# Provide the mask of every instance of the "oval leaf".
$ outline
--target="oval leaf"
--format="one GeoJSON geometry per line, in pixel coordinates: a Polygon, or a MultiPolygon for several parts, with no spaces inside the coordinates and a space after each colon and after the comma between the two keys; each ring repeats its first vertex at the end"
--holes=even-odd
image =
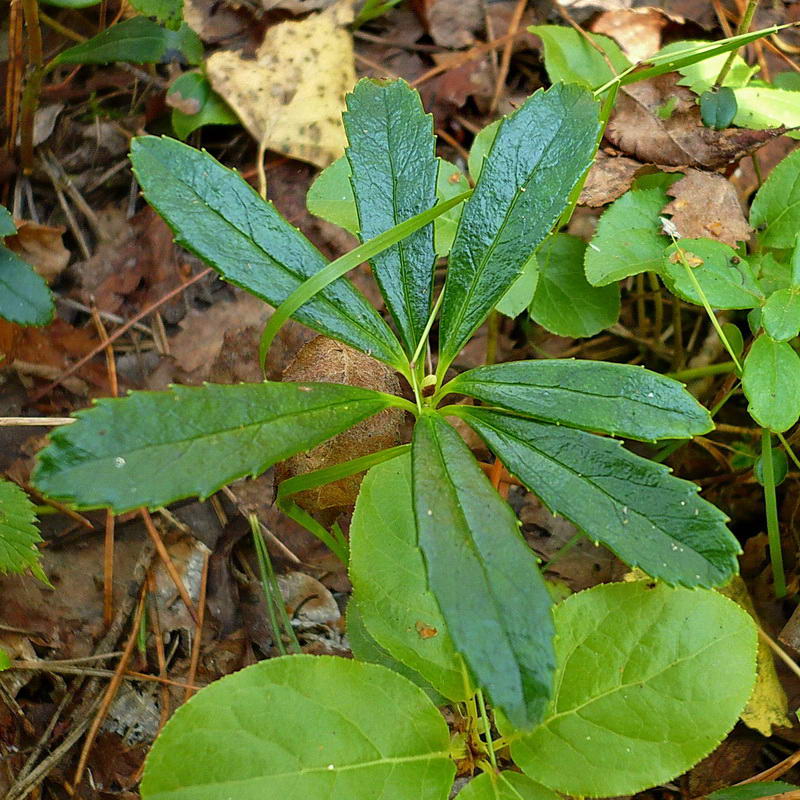
{"type": "Polygon", "coordinates": [[[758,424],[775,432],[782,432],[794,425],[800,415],[800,357],[788,343],[775,341],[765,333],[756,339],[745,360],[742,382],[744,392],[749,402],[748,411],[758,424]]]}
{"type": "Polygon", "coordinates": [[[48,583],[39,563],[40,554],[37,545],[42,540],[35,525],[36,517],[35,509],[25,493],[16,485],[8,481],[0,480],[0,574],[13,573],[22,574],[28,569],[39,579],[48,583]]]}
{"type": "Polygon", "coordinates": [[[59,428],[51,434],[51,444],[41,452],[33,481],[45,495],[70,502],[80,508],[110,507],[118,513],[142,506],[158,507],[188,496],[206,497],[230,481],[246,475],[255,476],[277,462],[308,449],[393,404],[392,396],[360,388],[330,383],[265,383],[260,384],[177,386],[166,392],[136,392],[123,399],[99,399],[94,407],[77,413],[78,422],[59,428]]]}
{"type": "Polygon", "coordinates": [[[373,467],[362,482],[351,525],[349,575],[357,596],[360,615],[367,630],[377,643],[394,657],[423,676],[433,687],[451,700],[463,701],[474,693],[465,677],[465,668],[453,645],[435,598],[428,588],[424,559],[417,545],[417,533],[412,496],[411,457],[407,454],[373,467]]]}
{"type": "Polygon", "coordinates": [[[31,266],[9,249],[0,245],[0,317],[14,323],[29,326],[40,326],[48,324],[53,319],[54,309],[53,297],[44,279],[35,272],[31,266]]]}
{"type": "Polygon", "coordinates": [[[777,290],[770,295],[762,309],[762,323],[766,332],[776,341],[787,341],[797,336],[800,331],[800,292],[796,287],[777,290]]]}
{"type": "Polygon", "coordinates": [[[780,248],[790,248],[794,246],[797,233],[800,227],[800,151],[795,151],[774,167],[752,201],[749,224],[758,231],[758,240],[761,247],[780,248]]]}
{"type": "Polygon", "coordinates": [[[415,426],[412,452],[414,504],[420,547],[425,555],[429,586],[437,600],[451,637],[479,684],[487,690],[494,705],[501,708],[518,727],[528,728],[538,723],[550,693],[553,668],[551,601],[535,562],[536,558],[519,534],[513,511],[494,490],[457,432],[437,414],[424,414],[415,426]]]}
{"type": "Polygon", "coordinates": [[[477,398],[485,403],[550,422],[647,441],[669,438],[687,438],[713,430],[713,422],[708,412],[679,382],[640,367],[590,360],[544,359],[485,366],[462,373],[449,384],[448,390],[477,398]]]}
{"type": "Polygon", "coordinates": [[[503,120],[482,168],[474,193],[464,207],[450,257],[443,300],[440,328],[441,354],[439,369],[441,374],[522,271],[531,254],[544,239],[565,208],[572,190],[586,171],[595,152],[598,129],[598,104],[587,90],[575,85],[557,85],[546,91],[536,92],[515,112],[503,120]]]}
{"type": "MultiPolygon", "coordinates": [[[[326,266],[328,262],[317,249],[236,173],[224,167],[209,155],[172,139],[147,136],[134,139],[130,159],[147,200],[174,231],[177,242],[193,252],[215,269],[228,281],[276,306],[281,304],[300,284],[326,266]]],[[[293,316],[299,321],[324,334],[340,340],[389,364],[400,367],[404,359],[399,343],[381,317],[360,293],[346,279],[338,279],[302,306],[293,316]]]]}
{"type": "Polygon", "coordinates": [[[372,800],[378,795],[399,800],[444,800],[452,782],[455,767],[448,756],[449,733],[443,718],[422,691],[406,679],[382,667],[334,657],[298,655],[266,660],[213,683],[177,710],[154,745],[147,761],[141,786],[142,800],[218,800],[227,796],[239,800],[309,800],[372,800]]]}
{"type": "Polygon", "coordinates": [[[457,795],[457,800],[559,800],[559,796],[545,787],[535,782],[525,775],[507,770],[496,775],[489,773],[484,773],[472,779],[457,795]]]}
{"type": "Polygon", "coordinates": [[[447,409],[468,421],[510,470],[552,511],[570,520],[592,539],[610,548],[625,562],[669,583],[693,587],[724,585],[737,571],[738,542],[726,527],[724,513],[698,496],[696,485],[670,476],[668,468],[630,453],[619,442],[580,431],[545,424],[476,407],[460,406],[447,409]]]}
{"type": "MultiPolygon", "coordinates": [[[[351,168],[351,178],[358,214],[361,240],[365,241],[434,206],[437,200],[437,175],[439,166],[436,156],[432,117],[424,112],[418,92],[401,79],[387,83],[363,78],[347,98],[347,111],[342,116],[349,144],[345,152],[351,168]]],[[[430,224],[370,259],[376,279],[408,354],[413,354],[425,328],[431,310],[435,260],[434,225],[430,224]]]]}
{"type": "Polygon", "coordinates": [[[636,582],[600,585],[569,598],[555,608],[558,664],[557,690],[541,726],[512,744],[512,755],[519,766],[535,780],[570,795],[598,797],[633,794],[679,775],[711,752],[735,724],[754,684],[757,637],[752,619],[733,602],[715,592],[700,592],[636,582]]]}

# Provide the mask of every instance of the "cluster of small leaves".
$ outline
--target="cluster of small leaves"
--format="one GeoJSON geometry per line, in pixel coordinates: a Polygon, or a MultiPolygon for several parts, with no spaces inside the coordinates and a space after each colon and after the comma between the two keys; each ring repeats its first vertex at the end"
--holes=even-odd
{"type": "MultiPolygon", "coordinates": [[[[0,317],[14,323],[29,326],[42,326],[50,322],[54,313],[54,304],[52,295],[44,279],[35,272],[30,265],[7,247],[0,245],[0,317]]],[[[5,207],[0,206],[0,239],[14,235],[17,230],[11,215],[5,207]]]]}
{"type": "Polygon", "coordinates": [[[0,480],[0,574],[11,573],[22,574],[28,570],[43,582],[49,583],[39,563],[39,552],[37,546],[41,539],[35,524],[36,516],[34,507],[23,491],[13,483],[0,480]]]}

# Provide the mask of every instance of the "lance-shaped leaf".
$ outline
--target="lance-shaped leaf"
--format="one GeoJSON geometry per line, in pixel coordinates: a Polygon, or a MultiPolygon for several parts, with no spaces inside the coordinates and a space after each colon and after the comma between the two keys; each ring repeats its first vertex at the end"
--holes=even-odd
{"type": "Polygon", "coordinates": [[[222,385],[207,384],[201,387],[174,387],[166,392],[136,392],[123,399],[100,399],[93,408],[76,413],[77,422],[53,431],[50,445],[40,453],[34,483],[44,494],[86,508],[109,506],[118,513],[142,506],[157,507],[188,496],[206,497],[230,481],[246,475],[257,475],[273,464],[312,447],[396,402],[399,398],[365,389],[330,383],[265,383],[257,384],[222,385]]]}
{"type": "Polygon", "coordinates": [[[479,685],[486,689],[494,705],[502,709],[517,727],[530,728],[539,721],[551,691],[554,666],[552,636],[551,602],[533,554],[519,534],[514,513],[493,488],[458,433],[438,414],[423,414],[415,428],[412,449],[413,489],[419,544],[425,556],[430,588],[436,598],[456,648],[461,653],[479,685]]]}
{"type": "Polygon", "coordinates": [[[620,442],[577,430],[542,423],[478,407],[458,406],[447,409],[466,420],[505,464],[552,511],[570,520],[592,539],[612,549],[624,562],[668,583],[691,587],[724,585],[737,571],[738,542],[725,525],[725,514],[698,496],[695,484],[672,477],[666,467],[625,451],[620,442]]]}
{"type": "Polygon", "coordinates": [[[557,85],[548,90],[535,93],[521,107],[502,122],[482,167],[474,194],[464,207],[450,257],[440,326],[441,352],[440,371],[444,370],[521,272],[530,255],[543,240],[566,207],[570,193],[587,169],[595,150],[598,131],[598,105],[588,90],[575,85],[557,85]]]}
{"type": "MultiPolygon", "coordinates": [[[[178,243],[195,253],[230,282],[276,306],[282,303],[301,283],[328,265],[324,256],[236,173],[226,168],[209,155],[171,139],[146,136],[132,142],[131,161],[146,198],[174,231],[178,243]]],[[[340,340],[396,367],[403,363],[404,357],[399,343],[379,314],[346,279],[341,277],[302,306],[294,315],[297,320],[324,334],[340,340]]]]}
{"type": "Polygon", "coordinates": [[[479,367],[461,374],[446,387],[448,391],[468,395],[491,405],[549,422],[647,441],[669,438],[687,438],[713,430],[713,422],[707,410],[677,381],[642,368],[629,365],[587,360],[555,359],[522,361],[479,367]]]}
{"type": "MultiPolygon", "coordinates": [[[[342,116],[349,143],[346,153],[351,169],[351,178],[358,215],[361,241],[366,241],[435,205],[438,164],[435,152],[432,117],[424,112],[419,94],[404,81],[381,82],[363,78],[347,98],[348,111],[342,116]]],[[[412,355],[421,337],[431,310],[435,260],[434,227],[431,223],[371,259],[375,276],[408,354],[412,355]]]]}
{"type": "Polygon", "coordinates": [[[14,484],[8,481],[0,480],[0,575],[7,573],[23,573],[28,569],[38,578],[47,584],[47,579],[40,565],[37,544],[42,541],[35,524],[36,517],[35,508],[23,491],[14,484]]]}
{"type": "Polygon", "coordinates": [[[41,326],[50,322],[53,317],[54,309],[53,297],[44,279],[34,271],[32,267],[9,249],[0,245],[0,318],[22,325],[41,326]]]}

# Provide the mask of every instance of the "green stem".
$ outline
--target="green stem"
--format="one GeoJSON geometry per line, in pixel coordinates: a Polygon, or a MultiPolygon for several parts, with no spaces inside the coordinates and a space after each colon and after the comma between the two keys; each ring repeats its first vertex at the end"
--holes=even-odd
{"type": "Polygon", "coordinates": [[[486,743],[486,749],[493,769],[497,771],[498,767],[494,748],[492,744],[491,735],[491,728],[489,719],[482,690],[478,688],[476,695],[484,728],[484,739],[486,743]]]}
{"type": "Polygon", "coordinates": [[[778,433],[777,436],[788,455],[798,469],[800,469],[800,461],[787,440],[782,433],[778,433]]]}
{"type": "Polygon", "coordinates": [[[786,586],[782,555],[780,529],[777,509],[776,490],[773,461],[772,456],[771,432],[765,427],[762,431],[762,443],[761,454],[764,484],[764,490],[770,558],[772,567],[775,597],[780,598],[786,597],[786,586]]]}
{"type": "Polygon", "coordinates": [[[686,381],[721,374],[730,373],[737,367],[733,361],[727,361],[701,367],[691,368],[667,374],[668,377],[681,381],[686,381]]]}
{"type": "MultiPolygon", "coordinates": [[[[749,1],[736,32],[736,36],[744,34],[749,30],[753,18],[758,5],[759,0],[749,0],[749,1]]],[[[721,87],[731,68],[738,52],[738,47],[730,52],[715,82],[716,87],[721,87]]]]}

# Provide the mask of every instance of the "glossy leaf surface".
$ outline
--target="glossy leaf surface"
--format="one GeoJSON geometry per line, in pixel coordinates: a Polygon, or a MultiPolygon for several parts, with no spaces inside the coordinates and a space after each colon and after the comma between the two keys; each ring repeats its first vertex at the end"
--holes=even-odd
{"type": "Polygon", "coordinates": [[[589,284],[584,273],[584,252],[587,246],[581,239],[567,234],[556,234],[546,240],[537,252],[538,280],[530,309],[530,315],[536,322],[557,335],[574,338],[593,336],[617,321],[620,311],[620,288],[615,284],[599,287],[589,284]]]}
{"type": "MultiPolygon", "coordinates": [[[[437,200],[436,185],[439,165],[436,157],[432,117],[425,113],[418,93],[402,80],[387,82],[362,79],[347,98],[347,108],[343,120],[349,143],[345,153],[351,168],[351,178],[358,214],[361,240],[365,241],[434,206],[437,200]]],[[[421,337],[431,310],[435,258],[433,222],[370,259],[373,271],[389,310],[396,323],[407,354],[412,355],[421,337]]]]}
{"type": "MultiPolygon", "coordinates": [[[[177,242],[193,252],[218,271],[225,279],[274,305],[279,305],[303,282],[326,266],[328,262],[317,249],[236,173],[227,169],[209,155],[174,140],[147,136],[133,140],[131,156],[135,172],[147,199],[174,231],[177,242]]],[[[395,366],[402,364],[403,356],[399,343],[373,307],[346,279],[338,279],[306,303],[294,315],[295,319],[324,334],[340,340],[395,366]]]]}
{"type": "Polygon", "coordinates": [[[177,710],[150,752],[141,786],[142,800],[220,800],[223,796],[246,800],[277,798],[288,800],[372,800],[380,796],[405,800],[446,800],[455,768],[448,755],[449,733],[443,718],[421,690],[406,679],[382,667],[329,656],[293,655],[266,660],[214,682],[177,710]]]}
{"type": "Polygon", "coordinates": [[[273,464],[312,447],[394,403],[392,396],[364,389],[331,383],[268,383],[177,387],[165,392],[136,392],[123,399],[99,399],[94,407],[77,413],[78,422],[53,431],[50,445],[40,453],[34,480],[41,492],[83,508],[109,506],[118,513],[142,506],[157,507],[187,496],[206,497],[235,478],[259,474],[273,464]]]}
{"type": "Polygon", "coordinates": [[[502,122],[483,166],[474,193],[464,207],[450,257],[440,320],[440,370],[445,369],[518,276],[534,250],[542,242],[565,208],[571,191],[588,168],[595,149],[598,127],[598,104],[587,90],[574,85],[557,85],[548,90],[535,93],[521,107],[502,122]]]}
{"type": "Polygon", "coordinates": [[[475,429],[513,475],[538,496],[550,510],[570,520],[592,539],[607,546],[628,564],[666,582],[690,587],[724,585],[738,570],[736,555],[741,551],[737,541],[725,525],[725,514],[698,496],[696,484],[672,477],[665,466],[644,459],[624,449],[620,442],[573,429],[558,427],[477,407],[451,407],[475,429]]]}
{"type": "Polygon", "coordinates": [[[22,325],[33,326],[44,326],[52,320],[55,308],[53,296],[43,278],[26,262],[6,247],[0,245],[0,318],[22,325]]]}
{"type": "Polygon", "coordinates": [[[494,705],[501,708],[518,727],[529,728],[538,723],[550,693],[553,668],[551,601],[536,564],[536,558],[518,532],[516,519],[510,507],[502,500],[478,466],[466,445],[455,430],[437,414],[424,414],[415,426],[412,450],[414,504],[420,547],[425,555],[430,589],[436,598],[455,646],[467,663],[477,684],[486,689],[494,705]]]}
{"type": "Polygon", "coordinates": [[[177,59],[190,64],[199,64],[203,57],[203,45],[193,30],[183,23],[178,30],[170,30],[144,17],[134,17],[113,25],[91,39],[61,52],[54,60],[54,64],[105,64],[117,61],[123,61],[136,64],[163,63],[177,59]]]}
{"type": "Polygon", "coordinates": [[[472,693],[465,679],[463,662],[456,651],[434,596],[428,588],[425,563],[417,544],[417,533],[412,494],[411,457],[407,454],[373,467],[362,482],[351,525],[349,575],[358,599],[358,606],[364,626],[375,641],[392,656],[420,674],[436,689],[451,700],[463,701],[472,693]]]}
{"type": "Polygon", "coordinates": [[[39,564],[39,551],[36,544],[42,541],[35,524],[36,518],[35,508],[23,490],[9,481],[0,480],[0,574],[13,573],[21,574],[28,570],[42,580],[48,582],[39,564]]]}
{"type": "Polygon", "coordinates": [[[743,389],[749,402],[748,411],[758,424],[775,432],[782,432],[794,425],[800,415],[800,357],[787,342],[777,342],[764,333],[756,339],[746,357],[742,380],[743,389]]]}
{"type": "Polygon", "coordinates": [[[568,598],[555,608],[558,666],[555,695],[540,728],[512,743],[512,755],[519,766],[535,780],[569,795],[597,797],[632,794],[675,778],[710,753],[733,727],[749,696],[754,683],[757,640],[755,626],[747,613],[719,593],[691,591],[643,582],[603,584],[568,598]]]}
{"type": "Polygon", "coordinates": [[[560,359],[512,362],[475,368],[460,375],[449,384],[449,390],[476,398],[488,405],[500,407],[545,421],[648,441],[669,438],[685,438],[709,432],[714,427],[710,415],[679,382],[640,367],[599,361],[560,359]]]}

